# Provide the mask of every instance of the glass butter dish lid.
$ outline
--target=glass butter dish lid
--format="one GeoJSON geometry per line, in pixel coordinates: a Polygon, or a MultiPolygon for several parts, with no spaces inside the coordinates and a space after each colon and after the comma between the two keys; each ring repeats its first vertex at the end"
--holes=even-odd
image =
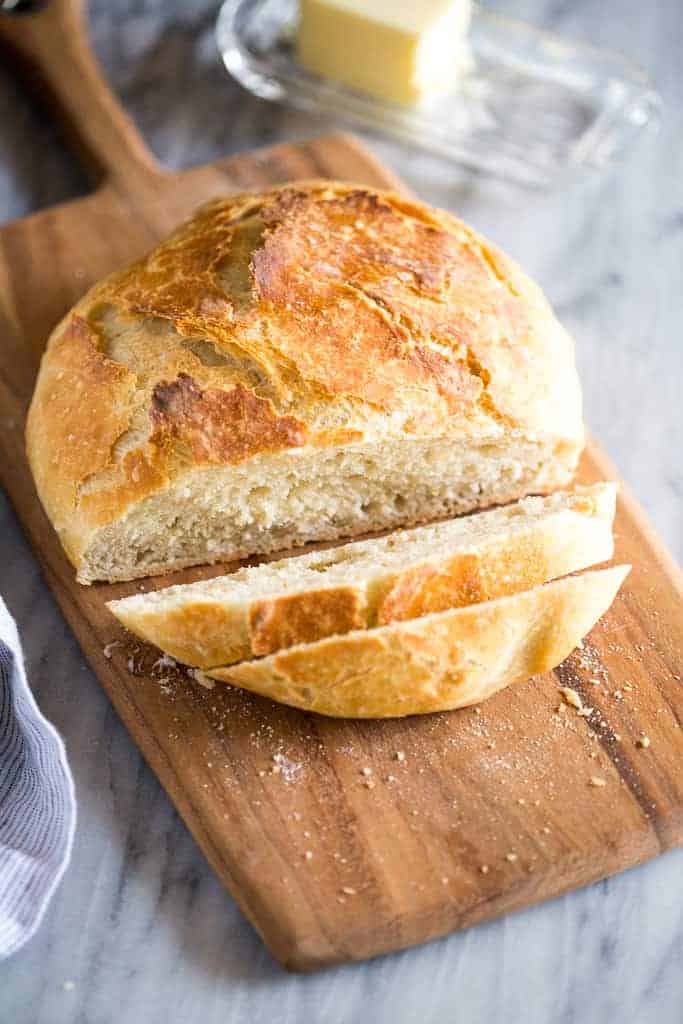
{"type": "Polygon", "coordinates": [[[419,146],[470,167],[533,186],[548,186],[581,169],[601,169],[621,160],[636,138],[659,118],[660,100],[644,71],[620,55],[563,39],[517,20],[475,6],[469,36],[472,66],[463,76],[457,90],[426,107],[406,107],[366,96],[307,72],[297,63],[293,43],[298,14],[298,0],[225,0],[218,18],[217,39],[226,68],[244,87],[261,98],[288,103],[300,109],[327,115],[395,138],[411,146],[419,146]]]}

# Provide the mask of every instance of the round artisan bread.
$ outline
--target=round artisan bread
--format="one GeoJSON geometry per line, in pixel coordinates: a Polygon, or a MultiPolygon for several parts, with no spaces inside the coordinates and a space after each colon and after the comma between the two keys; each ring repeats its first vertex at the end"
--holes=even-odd
{"type": "Polygon", "coordinates": [[[542,293],[518,268],[459,219],[419,203],[361,186],[318,181],[293,184],[211,201],[145,258],[94,286],[56,328],[46,348],[28,418],[27,447],[38,493],[82,582],[129,578],[454,514],[549,491],[569,481],[584,441],[572,342],[554,317],[542,293]]]}

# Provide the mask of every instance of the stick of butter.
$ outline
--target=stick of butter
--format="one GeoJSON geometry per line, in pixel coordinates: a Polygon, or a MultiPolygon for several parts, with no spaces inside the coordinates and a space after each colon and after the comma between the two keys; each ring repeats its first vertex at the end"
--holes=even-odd
{"type": "Polygon", "coordinates": [[[297,55],[301,65],[313,73],[344,84],[360,92],[401,104],[415,104],[447,93],[453,90],[464,67],[470,65],[466,40],[471,15],[470,0],[301,0],[301,13],[297,38],[297,55]]]}

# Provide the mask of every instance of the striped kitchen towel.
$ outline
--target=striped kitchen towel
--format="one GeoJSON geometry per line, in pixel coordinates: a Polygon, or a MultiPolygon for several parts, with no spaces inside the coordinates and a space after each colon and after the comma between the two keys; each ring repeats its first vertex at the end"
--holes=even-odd
{"type": "Polygon", "coordinates": [[[76,817],[74,787],[61,738],[40,713],[27,683],[17,628],[4,603],[0,597],[0,960],[18,950],[36,931],[51,897],[65,870],[70,856],[76,817]]]}

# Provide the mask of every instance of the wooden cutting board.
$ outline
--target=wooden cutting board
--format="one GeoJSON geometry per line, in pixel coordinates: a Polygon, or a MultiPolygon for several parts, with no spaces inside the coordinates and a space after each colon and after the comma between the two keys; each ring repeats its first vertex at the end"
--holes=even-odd
{"type": "MultiPolygon", "coordinates": [[[[11,23],[0,16],[0,38],[20,44],[69,118],[73,134],[103,179],[95,193],[8,225],[0,231],[0,476],[57,599],[106,692],[216,871],[276,957],[290,968],[310,969],[399,949],[556,895],[640,862],[683,840],[683,588],[680,574],[630,495],[622,491],[616,525],[617,559],[635,567],[612,609],[587,640],[556,672],[511,688],[477,709],[390,722],[343,722],[308,715],[229,689],[206,690],[123,633],[104,608],[105,600],[165,582],[80,588],[36,497],[22,447],[24,418],[44,341],[57,320],[94,280],[150,247],[199,201],[215,194],[305,176],[333,176],[386,187],[397,181],[353,140],[340,135],[243,155],[183,174],[167,174],[156,165],[98,76],[72,4],[55,0],[44,12],[11,23]],[[584,717],[560,704],[559,686],[572,686],[594,712],[584,717]]],[[[579,479],[587,481],[616,475],[594,443],[583,460],[579,479]]],[[[175,575],[174,580],[216,575],[225,566],[175,575]]]]}

